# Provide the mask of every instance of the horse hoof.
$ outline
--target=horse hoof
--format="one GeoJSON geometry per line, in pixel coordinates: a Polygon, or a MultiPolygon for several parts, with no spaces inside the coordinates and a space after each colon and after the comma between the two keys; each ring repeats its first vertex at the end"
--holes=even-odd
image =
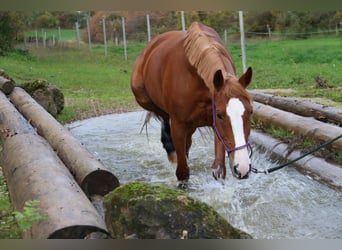
{"type": "Polygon", "coordinates": [[[215,169],[213,169],[212,174],[215,180],[224,180],[226,176],[226,173],[224,168],[219,167],[215,169]]]}
{"type": "Polygon", "coordinates": [[[184,190],[186,190],[188,187],[188,182],[186,181],[179,181],[178,188],[184,190]]]}

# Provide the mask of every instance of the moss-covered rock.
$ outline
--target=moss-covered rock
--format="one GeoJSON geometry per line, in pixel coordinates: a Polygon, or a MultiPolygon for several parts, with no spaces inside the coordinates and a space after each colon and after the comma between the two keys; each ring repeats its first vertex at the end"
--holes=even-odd
{"type": "Polygon", "coordinates": [[[25,83],[20,86],[27,92],[42,106],[52,115],[56,118],[58,114],[60,114],[64,107],[64,96],[61,90],[55,85],[53,85],[44,80],[36,80],[36,81],[25,83]]]}
{"type": "Polygon", "coordinates": [[[7,74],[7,72],[2,69],[0,69],[0,76],[1,76],[13,82],[14,83],[16,82],[12,79],[14,78],[12,78],[7,74]]]}
{"type": "Polygon", "coordinates": [[[222,238],[226,239],[233,238],[250,238],[249,235],[233,227],[211,207],[204,203],[190,197],[183,191],[155,185],[149,185],[138,182],[134,182],[117,188],[106,196],[104,200],[105,219],[108,230],[113,238],[163,239],[168,239],[187,238],[191,239],[206,238],[222,238]]]}

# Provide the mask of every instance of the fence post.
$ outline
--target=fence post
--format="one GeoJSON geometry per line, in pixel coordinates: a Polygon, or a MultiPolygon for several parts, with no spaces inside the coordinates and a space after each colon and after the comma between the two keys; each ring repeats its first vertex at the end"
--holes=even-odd
{"type": "Polygon", "coordinates": [[[75,22],[76,35],[78,48],[80,48],[80,41],[79,26],[78,22],[79,21],[75,22]]]}
{"type": "Polygon", "coordinates": [[[148,15],[146,15],[147,25],[147,31],[148,41],[149,43],[151,39],[151,35],[150,22],[150,16],[148,15]]]}
{"type": "Polygon", "coordinates": [[[127,60],[127,48],[126,39],[125,24],[125,19],[126,18],[122,17],[122,24],[123,38],[124,54],[125,60],[127,60]]]}
{"type": "Polygon", "coordinates": [[[58,43],[60,43],[62,39],[61,34],[61,29],[59,25],[58,30],[58,43]]]}
{"type": "Polygon", "coordinates": [[[46,33],[44,30],[43,35],[43,47],[46,48],[46,33]]]}
{"type": "Polygon", "coordinates": [[[107,46],[106,35],[106,31],[105,18],[102,18],[103,33],[104,47],[105,52],[105,56],[107,56],[107,46]]]}
{"type": "Polygon", "coordinates": [[[182,27],[182,31],[186,31],[185,22],[185,20],[184,11],[179,12],[181,13],[181,19],[182,27]]]}
{"type": "Polygon", "coordinates": [[[36,48],[38,48],[38,32],[36,29],[35,33],[36,43],[36,48]]]}
{"type": "Polygon", "coordinates": [[[42,39],[43,48],[47,47],[46,46],[44,38],[44,29],[41,29],[41,33],[42,39]]]}
{"type": "Polygon", "coordinates": [[[225,28],[224,33],[224,43],[227,44],[227,31],[225,28]]]}
{"type": "Polygon", "coordinates": [[[242,60],[243,72],[245,72],[247,68],[246,65],[246,59],[245,42],[244,25],[243,16],[243,12],[241,11],[239,11],[239,20],[240,28],[241,44],[242,60]]]}
{"type": "Polygon", "coordinates": [[[339,23],[336,23],[336,35],[337,37],[339,33],[338,24],[339,23]]]}
{"type": "Polygon", "coordinates": [[[271,39],[271,29],[268,23],[267,26],[267,27],[269,39],[271,39]]]}
{"type": "Polygon", "coordinates": [[[88,42],[89,50],[93,49],[92,48],[91,40],[90,29],[90,25],[89,21],[90,17],[88,14],[86,21],[87,27],[88,38],[88,42]]]}

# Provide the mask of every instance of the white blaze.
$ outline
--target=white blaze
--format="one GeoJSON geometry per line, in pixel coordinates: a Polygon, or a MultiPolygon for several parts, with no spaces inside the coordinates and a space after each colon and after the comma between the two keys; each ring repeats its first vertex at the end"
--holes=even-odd
{"type": "MultiPolygon", "coordinates": [[[[227,105],[226,112],[230,119],[235,143],[235,148],[246,144],[244,132],[243,120],[242,116],[245,111],[245,109],[241,101],[237,98],[231,98],[227,105]]],[[[238,164],[237,170],[241,173],[241,177],[247,174],[249,170],[250,160],[248,154],[247,148],[243,148],[234,152],[234,156],[233,163],[234,165],[238,164]]]]}

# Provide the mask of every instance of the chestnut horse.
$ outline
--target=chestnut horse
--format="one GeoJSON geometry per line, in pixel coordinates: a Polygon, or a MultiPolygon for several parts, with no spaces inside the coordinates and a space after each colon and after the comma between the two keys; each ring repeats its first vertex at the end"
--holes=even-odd
{"type": "Polygon", "coordinates": [[[225,156],[225,151],[228,152],[230,166],[234,177],[247,178],[251,168],[251,162],[248,152],[250,128],[250,119],[252,111],[251,99],[246,90],[252,78],[252,71],[250,67],[238,80],[236,76],[236,70],[231,57],[224,46],[217,33],[213,29],[195,21],[187,32],[179,31],[171,31],[158,35],[149,43],[136,60],[131,79],[131,87],[137,102],[145,109],[152,112],[162,120],[162,143],[170,159],[177,159],[176,175],[179,181],[185,181],[189,179],[190,172],[187,162],[187,158],[192,141],[191,140],[192,135],[198,127],[212,126],[216,134],[215,139],[215,159],[212,166],[214,179],[225,179],[226,175],[225,156]]]}

